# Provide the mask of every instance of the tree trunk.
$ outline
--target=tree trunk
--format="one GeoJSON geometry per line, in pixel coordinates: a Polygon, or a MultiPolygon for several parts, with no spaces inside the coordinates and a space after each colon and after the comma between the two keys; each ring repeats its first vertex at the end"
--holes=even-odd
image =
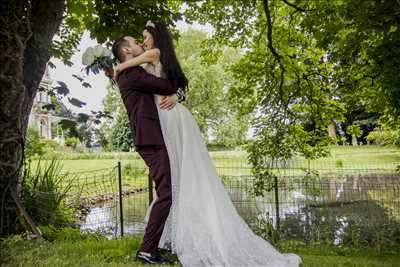
{"type": "Polygon", "coordinates": [[[358,144],[357,138],[355,134],[352,134],[352,144],[353,146],[357,146],[358,144]]]}
{"type": "Polygon", "coordinates": [[[17,0],[2,0],[0,6],[0,23],[1,27],[0,38],[0,141],[0,238],[17,231],[17,222],[16,206],[12,200],[10,188],[19,192],[26,130],[33,101],[50,56],[49,48],[53,38],[60,25],[65,7],[65,0],[41,1],[17,0]]]}

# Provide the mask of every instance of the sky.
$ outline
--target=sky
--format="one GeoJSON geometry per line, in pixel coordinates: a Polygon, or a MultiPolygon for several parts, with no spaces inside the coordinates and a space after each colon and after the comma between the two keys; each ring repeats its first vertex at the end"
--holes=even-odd
{"type": "MultiPolygon", "coordinates": [[[[92,110],[98,111],[103,109],[102,101],[106,94],[106,87],[108,83],[108,78],[102,73],[95,75],[91,73],[87,76],[83,70],[82,60],[81,62],[82,55],[87,48],[97,45],[96,41],[90,38],[89,32],[85,32],[78,47],[79,51],[72,56],[71,61],[74,64],[71,67],[67,66],[60,60],[53,58],[50,61],[57,67],[54,69],[49,68],[50,76],[53,81],[53,86],[57,86],[57,81],[61,81],[65,82],[70,90],[70,94],[69,97],[74,97],[87,104],[81,108],[76,107],[70,104],[67,99],[63,99],[66,106],[76,113],[88,113],[92,110]],[[80,85],[82,84],[77,79],[72,77],[73,73],[84,77],[86,81],[91,84],[92,88],[86,88],[80,85]]],[[[211,25],[204,25],[196,24],[190,25],[182,21],[177,21],[177,27],[179,31],[185,31],[190,27],[206,31],[211,32],[211,25]]]]}

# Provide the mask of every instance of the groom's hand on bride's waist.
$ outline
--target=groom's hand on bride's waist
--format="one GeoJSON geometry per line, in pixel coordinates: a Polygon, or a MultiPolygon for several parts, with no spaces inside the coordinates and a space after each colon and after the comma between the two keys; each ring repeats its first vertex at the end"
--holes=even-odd
{"type": "Polygon", "coordinates": [[[178,100],[178,98],[176,94],[172,94],[174,95],[167,96],[163,96],[161,99],[160,105],[159,103],[161,109],[170,110],[175,107],[176,104],[178,100]]]}

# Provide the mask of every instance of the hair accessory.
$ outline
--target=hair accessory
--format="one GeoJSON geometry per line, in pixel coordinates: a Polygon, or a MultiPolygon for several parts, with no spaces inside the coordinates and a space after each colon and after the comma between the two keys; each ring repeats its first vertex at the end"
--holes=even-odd
{"type": "Polygon", "coordinates": [[[148,27],[149,26],[155,28],[155,24],[150,20],[148,20],[145,26],[148,27]]]}

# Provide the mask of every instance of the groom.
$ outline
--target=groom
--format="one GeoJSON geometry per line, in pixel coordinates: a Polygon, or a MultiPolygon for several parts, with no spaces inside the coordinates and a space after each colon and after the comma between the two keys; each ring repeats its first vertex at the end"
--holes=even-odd
{"type": "MultiPolygon", "coordinates": [[[[159,255],[158,246],[172,202],[170,165],[167,152],[163,138],[156,105],[155,105],[153,93],[166,96],[175,94],[177,90],[167,80],[156,77],[148,73],[141,66],[136,66],[128,68],[119,73],[116,79],[124,104],[128,113],[134,144],[138,153],[144,160],[149,169],[149,175],[155,182],[155,186],[157,194],[157,199],[153,205],[145,231],[143,242],[136,256],[139,259],[147,263],[155,264],[159,264],[163,262],[159,255]]],[[[143,49],[136,41],[133,37],[125,36],[115,41],[112,48],[114,56],[121,62],[131,59],[143,53],[143,49]]],[[[165,97],[160,107],[170,109],[174,107],[177,101],[175,96],[165,97]]]]}

